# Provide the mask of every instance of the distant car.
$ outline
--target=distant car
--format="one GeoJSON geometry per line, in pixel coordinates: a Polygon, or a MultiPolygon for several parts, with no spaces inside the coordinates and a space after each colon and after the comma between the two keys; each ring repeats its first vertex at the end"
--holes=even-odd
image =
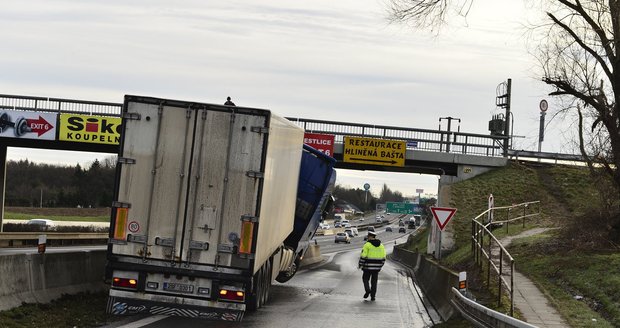
{"type": "Polygon", "coordinates": [[[385,218],[385,215],[382,215],[379,217],[384,218],[385,218]]]}
{"type": "Polygon", "coordinates": [[[353,231],[351,230],[353,229],[348,228],[350,229],[345,229],[344,232],[351,238],[353,238],[355,235],[353,231]]]}
{"type": "Polygon", "coordinates": [[[329,224],[325,223],[320,223],[319,228],[322,229],[330,229],[331,226],[329,224]]]}
{"type": "Polygon", "coordinates": [[[393,231],[391,226],[387,226],[385,229],[386,232],[392,232],[393,231]]]}
{"type": "Polygon", "coordinates": [[[403,225],[402,227],[399,227],[399,231],[397,232],[402,233],[406,233],[406,229],[403,225]]]}
{"type": "Polygon", "coordinates": [[[340,232],[335,235],[335,243],[345,242],[346,243],[351,243],[350,238],[348,234],[344,232],[340,232]]]}
{"type": "Polygon", "coordinates": [[[53,220],[47,219],[32,219],[27,222],[28,225],[35,225],[39,226],[50,227],[55,226],[55,224],[53,220]]]}
{"type": "Polygon", "coordinates": [[[377,218],[376,219],[376,223],[382,223],[382,219],[379,217],[377,218]]]}
{"type": "Polygon", "coordinates": [[[342,222],[338,221],[334,223],[334,227],[336,228],[340,228],[341,227],[341,223],[342,222]]]}
{"type": "Polygon", "coordinates": [[[399,221],[399,227],[404,227],[405,225],[403,221],[399,221]]]}
{"type": "Polygon", "coordinates": [[[347,228],[351,228],[351,224],[347,222],[348,223],[344,223],[342,226],[342,227],[347,228]]]}
{"type": "Polygon", "coordinates": [[[364,221],[364,218],[362,217],[357,220],[358,221],[364,221]]]}

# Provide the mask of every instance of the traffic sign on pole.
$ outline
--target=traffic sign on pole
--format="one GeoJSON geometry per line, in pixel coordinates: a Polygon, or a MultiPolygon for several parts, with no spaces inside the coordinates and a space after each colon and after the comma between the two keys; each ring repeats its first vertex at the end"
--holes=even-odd
{"type": "Polygon", "coordinates": [[[431,211],[436,222],[441,231],[443,231],[445,227],[452,217],[453,217],[457,210],[456,208],[431,207],[430,206],[431,211]]]}

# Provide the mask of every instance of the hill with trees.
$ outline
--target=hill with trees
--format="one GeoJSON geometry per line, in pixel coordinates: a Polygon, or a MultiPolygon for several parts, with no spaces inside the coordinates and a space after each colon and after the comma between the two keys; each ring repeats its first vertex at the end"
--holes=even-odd
{"type": "Polygon", "coordinates": [[[7,162],[6,173],[5,206],[25,207],[109,207],[112,203],[115,169],[115,161],[113,157],[101,161],[97,160],[91,163],[89,167],[85,168],[78,164],[74,166],[64,166],[36,163],[25,160],[7,162]]]}

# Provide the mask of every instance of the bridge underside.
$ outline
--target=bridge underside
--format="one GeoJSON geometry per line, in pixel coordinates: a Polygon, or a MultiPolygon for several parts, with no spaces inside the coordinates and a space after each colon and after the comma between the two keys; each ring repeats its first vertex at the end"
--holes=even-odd
{"type": "Polygon", "coordinates": [[[338,160],[335,166],[336,168],[356,170],[366,170],[373,171],[392,172],[415,173],[421,174],[436,175],[440,176],[443,175],[457,176],[458,168],[458,163],[437,162],[414,160],[405,160],[405,166],[401,167],[395,166],[384,166],[343,162],[341,154],[335,154],[335,158],[338,160]]]}
{"type": "Polygon", "coordinates": [[[18,139],[20,138],[1,138],[0,146],[5,147],[35,148],[60,150],[79,151],[110,153],[117,154],[119,145],[89,143],[75,142],[71,142],[52,140],[18,139]]]}

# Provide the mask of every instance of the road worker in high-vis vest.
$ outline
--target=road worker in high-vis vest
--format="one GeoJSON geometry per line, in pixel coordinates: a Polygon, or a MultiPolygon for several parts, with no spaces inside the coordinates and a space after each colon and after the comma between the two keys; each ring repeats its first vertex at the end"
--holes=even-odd
{"type": "Polygon", "coordinates": [[[363,271],[362,279],[364,284],[365,291],[364,298],[371,296],[371,301],[375,301],[376,293],[377,289],[378,275],[385,262],[386,254],[384,246],[379,239],[376,238],[376,233],[372,231],[368,231],[368,238],[362,249],[359,262],[359,266],[363,271]]]}

